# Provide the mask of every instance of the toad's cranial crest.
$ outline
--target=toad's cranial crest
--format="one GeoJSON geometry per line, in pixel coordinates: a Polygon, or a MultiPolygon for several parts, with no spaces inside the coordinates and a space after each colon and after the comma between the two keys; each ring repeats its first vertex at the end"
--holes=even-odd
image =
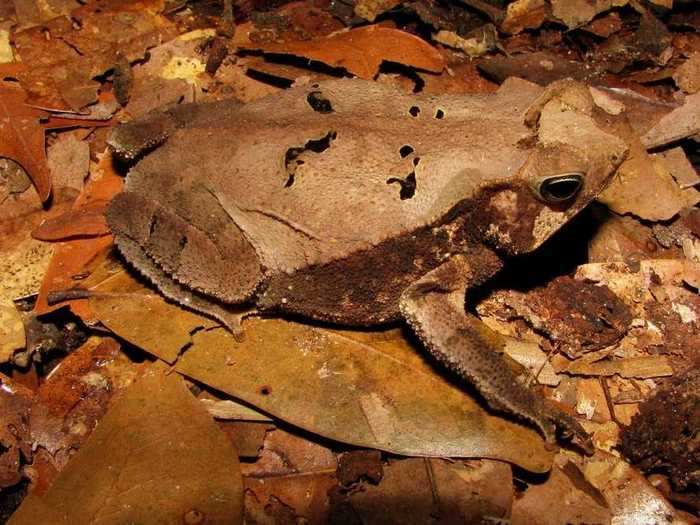
{"type": "Polygon", "coordinates": [[[119,127],[109,141],[118,156],[139,160],[128,173],[125,190],[110,205],[107,219],[123,256],[170,298],[222,321],[236,332],[243,303],[259,311],[275,310],[343,324],[364,326],[405,319],[433,355],[478,388],[492,408],[513,413],[535,424],[551,442],[558,428],[588,446],[587,435],[575,421],[524,386],[499,355],[503,340],[464,309],[465,291],[487,280],[503,266],[505,256],[533,251],[600,193],[626,155],[627,144],[616,135],[614,117],[597,107],[585,86],[568,80],[543,88],[519,79],[508,79],[494,95],[409,95],[373,82],[346,79],[301,86],[244,105],[229,101],[176,106],[119,127]]]}

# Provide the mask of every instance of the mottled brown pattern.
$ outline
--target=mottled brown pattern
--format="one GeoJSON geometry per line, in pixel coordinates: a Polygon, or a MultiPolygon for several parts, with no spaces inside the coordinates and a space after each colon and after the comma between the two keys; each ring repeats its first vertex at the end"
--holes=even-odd
{"type": "Polygon", "coordinates": [[[372,248],[354,253],[345,258],[325,264],[306,267],[293,272],[272,274],[266,287],[257,300],[258,306],[264,309],[276,309],[301,314],[312,318],[352,325],[368,326],[400,319],[399,300],[404,290],[420,277],[440,264],[454,253],[468,253],[474,250],[474,246],[468,244],[464,230],[464,220],[458,220],[439,227],[425,227],[406,235],[385,241],[372,248]]]}

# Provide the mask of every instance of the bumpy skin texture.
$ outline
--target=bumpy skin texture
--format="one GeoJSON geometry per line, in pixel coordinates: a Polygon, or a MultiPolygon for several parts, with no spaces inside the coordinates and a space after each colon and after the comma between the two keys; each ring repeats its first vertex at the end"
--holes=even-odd
{"type": "Polygon", "coordinates": [[[126,190],[112,203],[107,216],[118,246],[128,260],[157,285],[164,295],[234,326],[238,304],[246,302],[262,310],[279,310],[350,325],[372,325],[406,317],[433,355],[474,383],[494,407],[514,412],[536,423],[549,438],[553,435],[551,414],[523,386],[506,378],[507,367],[494,352],[499,345],[463,307],[464,290],[489,277],[501,266],[496,252],[511,254],[530,252],[594,198],[610,178],[626,153],[626,145],[614,133],[615,123],[594,105],[586,87],[566,80],[544,89],[522,80],[509,79],[495,95],[470,96],[407,96],[377,83],[346,79],[299,87],[246,105],[218,103],[180,106],[119,128],[110,142],[117,154],[130,159],[160,144],[135,165],[127,177],[126,190]],[[576,196],[556,205],[545,204],[532,190],[542,178],[566,172],[583,173],[583,186],[576,196]],[[448,293],[421,293],[440,276],[453,277],[448,293]]]}

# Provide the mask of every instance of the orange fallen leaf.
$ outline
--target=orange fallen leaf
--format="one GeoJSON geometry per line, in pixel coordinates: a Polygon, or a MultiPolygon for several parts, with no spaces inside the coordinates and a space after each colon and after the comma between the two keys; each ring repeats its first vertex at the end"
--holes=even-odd
{"type": "MultiPolygon", "coordinates": [[[[100,234],[100,236],[86,239],[80,238],[58,244],[42,282],[34,311],[37,315],[47,313],[68,304],[76,315],[88,321],[91,316],[86,299],[79,299],[60,302],[54,305],[49,305],[48,296],[51,292],[75,289],[94,270],[110,251],[112,246],[112,235],[100,234]]],[[[92,177],[76,200],[71,213],[73,218],[83,210],[87,210],[85,220],[92,231],[102,231],[104,223],[98,223],[95,215],[123,187],[123,179],[113,170],[111,154],[105,153],[95,171],[98,175],[92,177]]],[[[88,227],[84,224],[72,225],[66,221],[72,217],[64,217],[62,224],[51,223],[45,228],[51,233],[61,233],[66,237],[76,237],[88,227]]],[[[40,234],[43,224],[39,229],[40,234]]]]}
{"type": "Polygon", "coordinates": [[[106,235],[111,233],[105,219],[104,214],[108,202],[102,202],[72,210],[50,219],[44,222],[32,232],[32,236],[36,239],[46,241],[59,241],[77,237],[92,237],[106,235]]]}
{"type": "Polygon", "coordinates": [[[47,201],[51,191],[51,180],[46,157],[44,129],[40,124],[40,119],[46,115],[43,111],[33,108],[25,104],[26,94],[22,89],[0,81],[0,135],[2,139],[0,143],[0,157],[6,157],[12,159],[22,166],[32,181],[42,201],[47,201]]]}
{"type": "Polygon", "coordinates": [[[230,441],[200,404],[191,394],[179,376],[166,374],[160,367],[151,367],[116,400],[86,442],[59,475],[44,495],[30,494],[9,521],[14,525],[48,523],[60,525],[83,523],[118,524],[125,523],[223,523],[234,525],[242,523],[243,489],[237,453],[230,441]]]}
{"type": "Polygon", "coordinates": [[[394,62],[433,72],[440,72],[446,65],[445,57],[438,50],[420,38],[404,31],[379,25],[368,26],[334,33],[328,36],[305,41],[294,41],[278,43],[266,43],[257,48],[267,53],[288,54],[299,56],[322,62],[330,66],[344,68],[349,72],[363,79],[371,79],[377,74],[380,66],[384,61],[394,62]]]}

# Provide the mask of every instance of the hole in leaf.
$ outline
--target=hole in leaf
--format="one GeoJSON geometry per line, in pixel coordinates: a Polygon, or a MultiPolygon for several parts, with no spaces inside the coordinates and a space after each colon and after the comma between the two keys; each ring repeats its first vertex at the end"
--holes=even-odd
{"type": "Polygon", "coordinates": [[[398,183],[400,186],[400,191],[399,195],[401,200],[406,200],[411,198],[414,196],[416,188],[416,180],[415,173],[411,172],[408,176],[403,179],[402,178],[394,177],[387,179],[387,184],[398,183]]]}
{"type": "Polygon", "coordinates": [[[438,119],[443,119],[445,115],[445,112],[441,109],[437,109],[435,114],[435,118],[438,119]]]}
{"type": "Polygon", "coordinates": [[[333,112],[332,104],[328,99],[324,97],[320,91],[312,91],[307,97],[307,102],[314,111],[324,114],[328,114],[333,112]]]}
{"type": "Polygon", "coordinates": [[[294,183],[296,170],[299,165],[302,165],[306,162],[300,157],[308,152],[319,154],[329,148],[332,141],[337,138],[337,132],[333,131],[329,131],[325,136],[318,139],[312,139],[306,142],[303,147],[297,147],[289,148],[285,154],[285,166],[288,177],[283,187],[291,187],[294,183]]]}
{"type": "Polygon", "coordinates": [[[409,110],[410,115],[414,117],[416,117],[418,116],[420,112],[420,108],[417,106],[412,106],[409,110]]]}
{"type": "Polygon", "coordinates": [[[156,229],[157,225],[157,219],[155,215],[152,215],[149,224],[149,236],[153,235],[156,229]]]}
{"type": "Polygon", "coordinates": [[[185,235],[184,235],[180,237],[179,242],[179,247],[181,250],[185,248],[188,242],[187,236],[185,235]]]}
{"type": "Polygon", "coordinates": [[[415,157],[413,160],[413,165],[416,166],[418,165],[420,161],[420,157],[415,157]]]}
{"type": "Polygon", "coordinates": [[[399,151],[401,158],[405,158],[415,151],[414,150],[410,145],[405,145],[401,147],[399,151]]]}
{"type": "Polygon", "coordinates": [[[271,394],[271,389],[269,386],[265,385],[264,385],[259,388],[259,393],[262,395],[266,396],[271,394]]]}

